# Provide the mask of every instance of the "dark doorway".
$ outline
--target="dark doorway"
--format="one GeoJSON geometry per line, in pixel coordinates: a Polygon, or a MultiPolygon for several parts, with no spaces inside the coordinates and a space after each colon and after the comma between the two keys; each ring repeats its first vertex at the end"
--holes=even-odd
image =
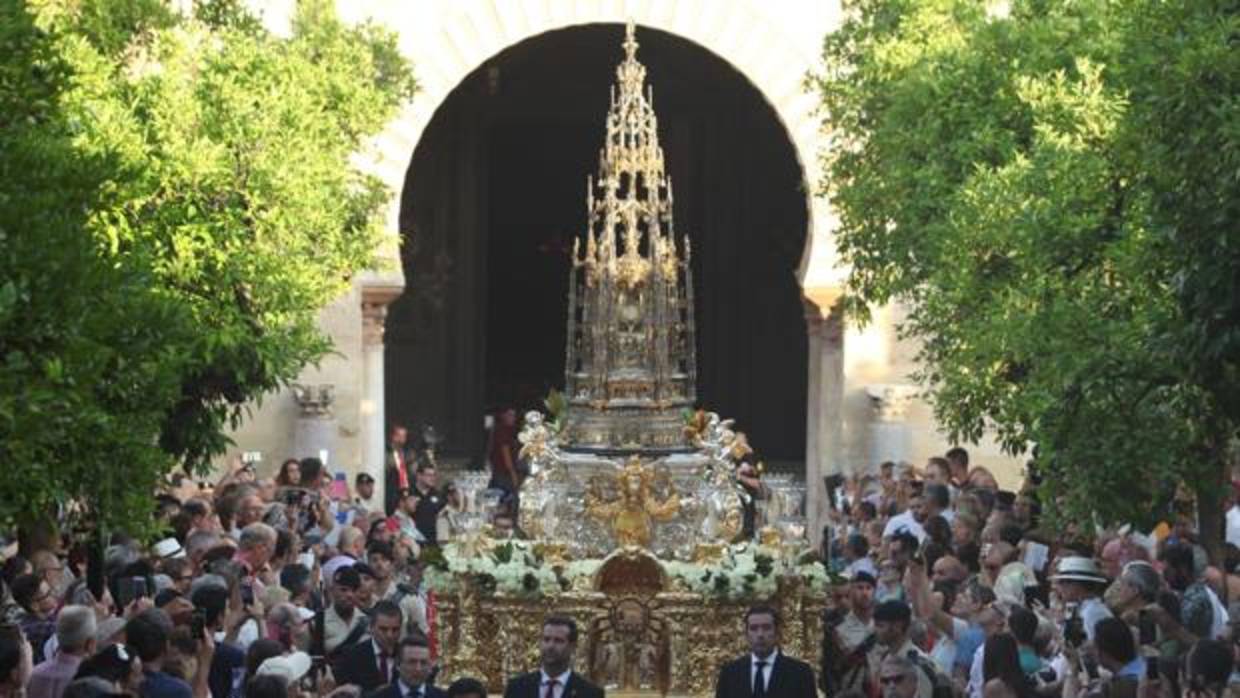
{"type": "MultiPolygon", "coordinates": [[[[419,428],[431,422],[445,438],[441,451],[480,465],[484,443],[483,413],[497,406],[538,407],[549,388],[563,386],[568,253],[584,228],[586,175],[596,173],[609,89],[622,56],[622,25],[586,25],[547,33],[506,49],[468,76],[440,106],[414,152],[402,197],[401,224],[407,291],[390,309],[386,334],[387,418],[419,428]]],[[[668,170],[674,183],[676,230],[692,237],[696,296],[699,404],[736,419],[761,454],[770,460],[800,462],[804,459],[806,416],[806,343],[803,305],[795,274],[805,243],[808,204],[793,147],[773,110],[747,80],[727,63],[697,45],[667,33],[638,28],[638,59],[647,66],[668,170]]]]}

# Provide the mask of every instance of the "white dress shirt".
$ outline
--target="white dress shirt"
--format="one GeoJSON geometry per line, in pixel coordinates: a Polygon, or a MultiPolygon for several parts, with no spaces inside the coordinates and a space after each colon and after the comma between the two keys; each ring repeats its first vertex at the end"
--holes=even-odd
{"type": "Polygon", "coordinates": [[[751,661],[750,684],[751,690],[755,683],[757,672],[759,671],[758,662],[764,662],[762,669],[762,684],[765,691],[769,686],[774,664],[779,654],[777,649],[768,656],[764,660],[751,653],[751,661]]]}
{"type": "Polygon", "coordinates": [[[424,685],[415,686],[411,686],[398,677],[397,683],[400,693],[403,698],[418,698],[425,695],[424,685]]]}
{"type": "Polygon", "coordinates": [[[565,687],[571,676],[571,669],[565,671],[559,675],[553,677],[548,675],[545,671],[540,669],[540,685],[538,694],[539,698],[546,698],[548,685],[553,680],[557,682],[553,688],[552,698],[563,698],[565,687]]]}

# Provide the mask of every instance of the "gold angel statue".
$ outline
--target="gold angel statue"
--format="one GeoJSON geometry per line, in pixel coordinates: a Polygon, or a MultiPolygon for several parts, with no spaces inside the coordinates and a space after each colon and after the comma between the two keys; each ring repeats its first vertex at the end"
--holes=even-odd
{"type": "Polygon", "coordinates": [[[654,522],[670,521],[679,511],[679,499],[674,491],[662,502],[658,501],[652,485],[656,475],[636,456],[632,456],[617,474],[601,476],[614,480],[617,495],[611,499],[606,498],[600,490],[598,480],[593,481],[586,495],[585,509],[592,518],[610,523],[618,545],[648,547],[652,541],[654,522]]]}

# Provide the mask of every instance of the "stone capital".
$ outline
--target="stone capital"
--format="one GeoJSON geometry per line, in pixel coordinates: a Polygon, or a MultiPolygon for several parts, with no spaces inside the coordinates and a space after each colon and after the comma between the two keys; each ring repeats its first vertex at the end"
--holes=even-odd
{"type": "Polygon", "coordinates": [[[291,385],[293,395],[301,411],[300,416],[304,418],[312,418],[329,417],[333,414],[331,409],[335,397],[333,384],[328,383],[315,385],[295,384],[291,385]]]}
{"type": "Polygon", "coordinates": [[[836,286],[817,286],[815,287],[806,287],[803,291],[803,297],[807,318],[816,313],[818,317],[824,319],[838,312],[837,306],[843,295],[843,288],[836,286]]]}
{"type": "Polygon", "coordinates": [[[363,346],[377,346],[383,344],[386,318],[388,305],[403,293],[403,287],[393,284],[368,284],[361,287],[361,305],[363,329],[363,346]]]}
{"type": "Polygon", "coordinates": [[[915,386],[902,384],[872,384],[865,387],[867,396],[870,400],[876,420],[883,422],[901,422],[906,418],[908,409],[918,392],[915,386]]]}

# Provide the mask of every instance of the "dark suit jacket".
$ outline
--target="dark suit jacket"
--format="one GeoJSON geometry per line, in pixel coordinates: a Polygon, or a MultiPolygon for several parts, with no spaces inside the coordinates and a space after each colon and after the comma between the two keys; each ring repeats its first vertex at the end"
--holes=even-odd
{"type": "MultiPolygon", "coordinates": [[[[399,686],[398,682],[394,681],[389,684],[375,691],[368,693],[363,692],[363,698],[403,698],[399,686]]],[[[430,685],[426,685],[424,694],[425,698],[447,698],[447,694],[445,690],[430,685]]]]}
{"type": "Polygon", "coordinates": [[[394,656],[388,660],[390,676],[385,678],[380,673],[373,643],[370,638],[349,647],[341,653],[333,666],[333,673],[339,685],[352,684],[359,686],[364,693],[380,688],[392,682],[397,674],[397,660],[394,656]]]}
{"type": "MultiPolygon", "coordinates": [[[[390,443],[386,445],[385,468],[385,511],[389,516],[393,515],[399,503],[399,471],[393,448],[390,443]]],[[[410,456],[410,449],[406,446],[402,451],[409,487],[413,487],[415,469],[411,467],[410,456]]]]}
{"type": "MultiPolygon", "coordinates": [[[[773,668],[766,671],[770,672],[765,695],[769,698],[816,698],[817,694],[813,670],[808,664],[779,653],[776,658],[773,668]]],[[[752,698],[751,657],[749,654],[723,665],[717,681],[715,694],[716,698],[752,698]]]]}
{"type": "MultiPolygon", "coordinates": [[[[541,681],[541,671],[536,671],[516,676],[508,682],[504,692],[504,698],[544,698],[540,695],[541,681]]],[[[593,684],[574,671],[570,675],[567,685],[562,694],[562,698],[604,698],[605,690],[593,684]]]]}

